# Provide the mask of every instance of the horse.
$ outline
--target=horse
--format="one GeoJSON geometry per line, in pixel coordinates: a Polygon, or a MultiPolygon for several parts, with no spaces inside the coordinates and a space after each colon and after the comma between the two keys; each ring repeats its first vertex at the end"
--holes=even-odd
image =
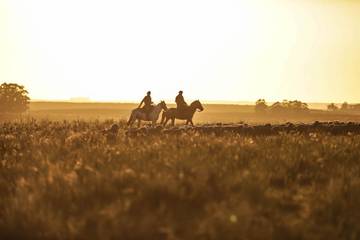
{"type": "Polygon", "coordinates": [[[184,107],[184,110],[180,113],[177,108],[171,108],[168,110],[163,112],[162,116],[161,125],[162,123],[164,127],[171,118],[172,123],[173,127],[175,123],[175,119],[187,120],[186,121],[186,125],[190,122],[192,126],[194,125],[192,119],[196,110],[203,111],[204,109],[202,105],[199,100],[197,100],[193,102],[188,106],[184,107]]]}
{"type": "Polygon", "coordinates": [[[160,102],[160,103],[153,107],[153,108],[147,117],[147,115],[142,109],[138,108],[132,110],[130,117],[127,123],[127,124],[130,128],[137,119],[138,121],[138,127],[140,127],[141,121],[151,121],[153,126],[155,125],[159,117],[161,111],[164,110],[164,111],[168,110],[168,109],[165,102],[163,101],[160,102]]]}

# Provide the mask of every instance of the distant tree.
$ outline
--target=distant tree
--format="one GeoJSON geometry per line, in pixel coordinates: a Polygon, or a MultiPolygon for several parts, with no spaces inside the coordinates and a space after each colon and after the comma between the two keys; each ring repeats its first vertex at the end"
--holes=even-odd
{"type": "Polygon", "coordinates": [[[270,107],[270,111],[276,113],[301,113],[305,112],[309,110],[308,105],[309,104],[296,100],[291,101],[285,100],[281,101],[283,102],[276,102],[270,107]]]}
{"type": "Polygon", "coordinates": [[[284,107],[281,102],[276,102],[272,104],[270,108],[270,110],[271,112],[280,113],[284,111],[284,107]]]}
{"type": "Polygon", "coordinates": [[[285,99],[280,103],[280,104],[282,108],[287,109],[291,109],[292,107],[292,102],[285,99]]]}
{"type": "Polygon", "coordinates": [[[333,103],[332,103],[328,105],[327,108],[329,111],[335,111],[339,109],[338,106],[337,106],[333,103]]]}
{"type": "Polygon", "coordinates": [[[292,105],[294,110],[297,111],[305,111],[309,110],[308,105],[309,104],[296,100],[294,101],[292,101],[292,105]]]}
{"type": "Polygon", "coordinates": [[[255,106],[255,112],[259,113],[263,113],[264,112],[268,109],[268,105],[266,103],[265,99],[260,99],[256,101],[255,106]]]}
{"type": "Polygon", "coordinates": [[[309,107],[307,103],[302,102],[301,105],[301,109],[307,111],[309,110],[309,107]]]}
{"type": "Polygon", "coordinates": [[[23,112],[27,110],[29,101],[30,99],[28,96],[28,92],[23,86],[13,83],[4,83],[0,85],[0,112],[3,113],[19,113],[23,112]]]}
{"type": "Polygon", "coordinates": [[[341,106],[341,110],[348,110],[350,107],[348,103],[346,102],[344,102],[341,106]]]}

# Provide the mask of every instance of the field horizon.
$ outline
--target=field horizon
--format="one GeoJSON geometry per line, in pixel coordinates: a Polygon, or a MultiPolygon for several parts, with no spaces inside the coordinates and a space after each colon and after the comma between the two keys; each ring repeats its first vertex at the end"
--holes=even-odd
{"type": "MultiPolygon", "coordinates": [[[[360,113],[355,112],[351,113],[347,112],[330,112],[325,110],[311,109],[307,114],[257,114],[254,109],[254,104],[250,105],[228,104],[204,104],[205,111],[195,113],[194,118],[194,123],[217,123],[215,122],[230,123],[246,122],[253,123],[273,123],[296,122],[305,122],[307,123],[317,121],[360,121],[360,113]]],[[[22,115],[22,118],[29,118],[55,120],[74,120],[78,119],[87,120],[105,120],[109,119],[122,120],[127,120],[132,110],[139,105],[135,103],[120,103],[98,102],[85,102],[81,103],[67,102],[38,102],[32,101],[29,105],[29,109],[26,113],[22,115]]],[[[175,107],[175,104],[168,104],[168,107],[175,107]]],[[[176,122],[182,124],[182,120],[176,122]]]]}
{"type": "MultiPolygon", "coordinates": [[[[32,99],[28,102],[33,103],[64,103],[85,104],[89,103],[100,104],[137,104],[140,102],[133,100],[119,100],[109,101],[103,100],[105,101],[93,100],[89,98],[85,97],[83,98],[57,99],[32,99]]],[[[247,100],[201,100],[201,102],[205,104],[218,105],[237,105],[244,106],[242,105],[250,106],[255,105],[256,99],[255,101],[247,100]]],[[[327,102],[307,102],[310,109],[319,110],[326,110],[328,105],[332,103],[336,105],[340,105],[344,102],[337,102],[331,101],[327,102]]],[[[170,104],[175,104],[174,99],[161,99],[170,104]]],[[[359,102],[351,102],[343,101],[352,104],[356,104],[359,102]]],[[[269,101],[268,104],[272,104],[277,101],[269,101]]],[[[191,100],[188,101],[191,102],[191,100]]]]}

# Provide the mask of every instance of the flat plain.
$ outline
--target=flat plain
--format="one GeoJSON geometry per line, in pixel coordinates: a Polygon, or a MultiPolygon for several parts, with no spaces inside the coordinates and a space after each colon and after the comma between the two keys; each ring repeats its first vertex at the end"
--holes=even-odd
{"type": "Polygon", "coordinates": [[[1,122],[0,137],[0,239],[360,239],[360,215],[358,209],[360,201],[360,128],[356,116],[345,116],[329,115],[322,112],[310,117],[285,117],[256,116],[249,107],[242,107],[242,112],[231,106],[226,112],[223,107],[209,106],[195,118],[199,124],[194,128],[172,127],[143,128],[129,131],[124,120],[133,104],[124,109],[90,105],[82,111],[75,104],[73,109],[48,109],[32,108],[31,116],[26,116],[19,120],[1,122]],[[320,121],[319,114],[333,121],[309,123],[315,118],[320,121]],[[120,128],[115,131],[110,128],[115,124],[120,128]]]}
{"type": "MultiPolygon", "coordinates": [[[[205,111],[195,114],[194,121],[198,123],[237,123],[241,122],[252,123],[275,123],[296,122],[311,123],[315,121],[341,121],[345,122],[352,121],[360,121],[360,113],[345,114],[340,112],[332,112],[321,110],[326,108],[326,104],[309,104],[310,108],[315,107],[307,114],[292,115],[286,114],[279,115],[265,114],[256,114],[254,110],[254,105],[220,104],[204,104],[205,111]]],[[[95,103],[91,102],[85,103],[61,102],[31,102],[28,113],[24,114],[22,118],[40,119],[53,120],[57,121],[62,120],[106,120],[110,119],[119,120],[127,120],[132,109],[136,108],[138,104],[130,103],[95,103]]],[[[167,107],[174,107],[174,104],[169,103],[167,107]]]]}

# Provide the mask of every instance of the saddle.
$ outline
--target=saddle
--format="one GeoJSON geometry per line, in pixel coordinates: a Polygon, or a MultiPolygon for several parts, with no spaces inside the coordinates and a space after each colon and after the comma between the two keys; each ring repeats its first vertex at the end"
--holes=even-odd
{"type": "Polygon", "coordinates": [[[149,105],[151,106],[144,106],[140,109],[142,113],[144,113],[146,115],[146,119],[149,119],[149,116],[152,111],[153,111],[154,107],[154,105],[149,105]]]}
{"type": "Polygon", "coordinates": [[[177,107],[177,112],[176,112],[178,117],[182,118],[186,117],[187,113],[188,106],[186,105],[181,106],[177,107]]]}

